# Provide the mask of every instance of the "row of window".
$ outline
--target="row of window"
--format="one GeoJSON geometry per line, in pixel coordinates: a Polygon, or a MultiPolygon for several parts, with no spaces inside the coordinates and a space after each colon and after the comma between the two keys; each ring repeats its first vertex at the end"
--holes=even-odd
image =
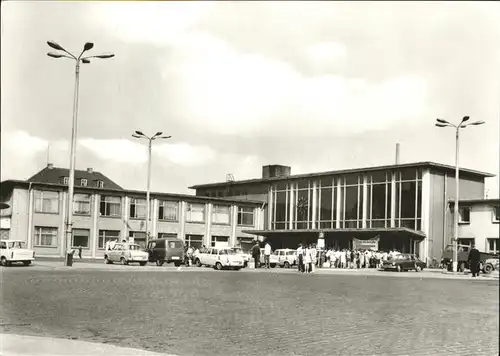
{"type": "MultiPolygon", "coordinates": [[[[500,252],[500,239],[498,238],[487,238],[486,252],[491,253],[499,254],[500,252]]],[[[469,246],[469,250],[470,250],[470,246],[475,245],[475,239],[473,238],[458,238],[457,241],[458,245],[467,246],[469,246]]],[[[482,248],[479,249],[482,250],[482,248]]]]}
{"type": "MultiPolygon", "coordinates": [[[[40,213],[59,213],[59,193],[52,191],[35,191],[35,212],[40,213]]],[[[101,196],[99,210],[100,216],[111,217],[120,217],[122,214],[122,201],[121,197],[113,196],[101,196]]],[[[159,220],[168,221],[179,221],[179,201],[160,201],[157,215],[159,220]]],[[[91,194],[74,194],[73,209],[75,215],[90,215],[91,211],[91,194]]],[[[194,203],[187,203],[186,212],[186,221],[191,222],[205,222],[206,208],[206,204],[194,203]]],[[[147,215],[147,203],[146,199],[131,198],[129,205],[129,217],[133,219],[146,219],[147,215]]],[[[229,225],[231,222],[231,207],[227,205],[213,205],[212,214],[212,223],[229,225]]],[[[254,209],[251,207],[238,207],[237,220],[237,224],[243,226],[254,226],[254,209]]]]}
{"type": "MultiPolygon", "coordinates": [[[[58,247],[58,227],[40,227],[36,226],[34,232],[34,236],[33,243],[35,247],[58,247]]],[[[85,249],[90,248],[90,229],[73,229],[72,240],[71,244],[73,248],[81,247],[85,249]]],[[[107,242],[122,240],[122,234],[120,230],[99,230],[97,247],[104,250],[107,242]]],[[[203,235],[190,234],[186,234],[184,241],[188,245],[194,248],[199,248],[203,246],[203,235]]],[[[128,237],[128,241],[132,241],[144,248],[146,245],[146,236],[144,232],[134,231],[129,231],[128,237]]],[[[225,245],[229,245],[229,236],[211,235],[211,246],[214,247],[221,244],[225,245]]],[[[178,237],[176,233],[159,233],[157,238],[178,237]]],[[[241,240],[246,238],[238,238],[241,240]]]]}
{"type": "MultiPolygon", "coordinates": [[[[104,182],[101,180],[94,180],[94,186],[98,188],[104,188],[104,182]]],[[[89,180],[81,178],[83,179],[80,179],[80,186],[85,187],[89,186],[88,185],[88,181],[89,180]]],[[[63,177],[62,180],[62,184],[67,185],[69,185],[69,177],[63,177]]]]}
{"type": "MultiPolygon", "coordinates": [[[[460,208],[459,209],[459,223],[462,224],[470,224],[471,220],[471,207],[462,207],[460,208]]],[[[493,206],[492,217],[492,222],[496,223],[500,222],[500,206],[495,206],[494,208],[493,206]]]]}

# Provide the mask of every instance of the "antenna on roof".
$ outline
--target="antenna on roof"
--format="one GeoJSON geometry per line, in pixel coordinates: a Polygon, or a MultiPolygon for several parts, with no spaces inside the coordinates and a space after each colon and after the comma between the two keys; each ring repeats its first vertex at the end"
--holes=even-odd
{"type": "Polygon", "coordinates": [[[47,153],[47,166],[49,166],[50,162],[50,142],[48,142],[47,153]]]}
{"type": "Polygon", "coordinates": [[[232,173],[228,173],[226,176],[226,182],[233,182],[235,181],[234,176],[232,173]]]}

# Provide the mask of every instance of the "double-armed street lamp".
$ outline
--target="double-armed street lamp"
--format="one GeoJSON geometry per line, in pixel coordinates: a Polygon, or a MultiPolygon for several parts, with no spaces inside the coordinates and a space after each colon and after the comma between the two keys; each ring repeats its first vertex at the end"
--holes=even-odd
{"type": "Polygon", "coordinates": [[[148,140],[148,164],[147,181],[146,204],[146,247],[149,241],[150,225],[150,193],[151,171],[152,149],[152,142],[157,139],[168,139],[172,136],[163,136],[163,132],[158,132],[154,135],[150,137],[146,135],[140,131],[135,131],[132,137],[140,139],[144,139],[148,140]]]}
{"type": "Polygon", "coordinates": [[[458,240],[459,208],[459,145],[460,129],[464,129],[469,126],[476,126],[484,124],[486,122],[482,121],[468,122],[470,118],[469,116],[464,116],[460,123],[457,125],[451,123],[443,119],[436,119],[436,123],[435,126],[440,127],[451,127],[455,128],[456,132],[456,141],[455,164],[455,190],[454,213],[453,257],[452,265],[453,267],[453,271],[457,273],[458,263],[458,240]]]}
{"type": "MultiPolygon", "coordinates": [[[[77,119],[79,95],[79,79],[80,63],[89,64],[91,59],[106,59],[114,57],[114,54],[104,54],[82,57],[84,53],[90,50],[94,47],[94,44],[90,42],[85,43],[82,51],[78,57],[69,52],[57,43],[49,40],[47,43],[51,48],[61,52],[51,52],[47,53],[48,56],[54,58],[68,58],[76,61],[75,71],[75,77],[74,100],[73,111],[72,130],[70,152],[70,166],[69,173],[68,192],[66,212],[66,248],[69,252],[71,245],[72,231],[73,203],[75,172],[76,147],[77,129],[77,119]]],[[[64,260],[68,263],[67,259],[64,260]]]]}

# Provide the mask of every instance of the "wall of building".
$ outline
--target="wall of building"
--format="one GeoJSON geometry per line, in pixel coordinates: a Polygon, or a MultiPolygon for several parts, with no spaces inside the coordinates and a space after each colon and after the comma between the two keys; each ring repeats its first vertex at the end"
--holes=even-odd
{"type": "Polygon", "coordinates": [[[458,238],[474,238],[476,246],[480,251],[488,251],[487,238],[494,238],[498,239],[500,234],[499,233],[500,226],[498,222],[494,222],[494,215],[493,206],[490,204],[479,204],[471,206],[470,217],[470,221],[468,224],[460,223],[458,230],[458,238]]]}
{"type": "MultiPolygon", "coordinates": [[[[485,187],[484,178],[477,178],[464,175],[459,176],[459,200],[479,199],[483,199],[485,192],[485,187]]],[[[447,196],[448,200],[455,200],[455,177],[454,173],[452,174],[448,174],[447,179],[447,196]]]]}
{"type": "Polygon", "coordinates": [[[14,188],[11,198],[9,203],[11,208],[5,210],[10,211],[10,239],[16,239],[20,240],[27,241],[28,231],[29,206],[28,199],[28,189],[22,189],[14,188]]]}
{"type": "Polygon", "coordinates": [[[440,172],[433,172],[430,176],[431,181],[429,195],[430,205],[428,221],[429,229],[427,233],[428,245],[429,243],[428,251],[430,260],[435,259],[440,261],[443,249],[444,249],[446,237],[445,235],[446,231],[445,226],[445,214],[447,207],[446,193],[445,188],[448,190],[446,174],[440,172]]]}

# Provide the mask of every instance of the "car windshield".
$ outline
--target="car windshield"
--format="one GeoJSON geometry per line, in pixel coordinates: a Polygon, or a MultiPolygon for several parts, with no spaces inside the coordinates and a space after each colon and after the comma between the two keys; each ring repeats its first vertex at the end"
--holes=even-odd
{"type": "Polygon", "coordinates": [[[221,255],[233,255],[236,253],[231,249],[222,249],[224,250],[220,250],[219,253],[221,255]]]}
{"type": "Polygon", "coordinates": [[[285,254],[289,256],[291,255],[295,255],[296,253],[296,251],[289,251],[285,254]]]}
{"type": "Polygon", "coordinates": [[[14,249],[18,248],[21,249],[25,249],[26,247],[26,243],[21,241],[10,241],[12,242],[8,242],[8,244],[9,248],[14,249]]]}
{"type": "Polygon", "coordinates": [[[129,245],[129,250],[137,250],[135,251],[141,250],[141,247],[139,245],[133,244],[134,245],[129,245]]]}

